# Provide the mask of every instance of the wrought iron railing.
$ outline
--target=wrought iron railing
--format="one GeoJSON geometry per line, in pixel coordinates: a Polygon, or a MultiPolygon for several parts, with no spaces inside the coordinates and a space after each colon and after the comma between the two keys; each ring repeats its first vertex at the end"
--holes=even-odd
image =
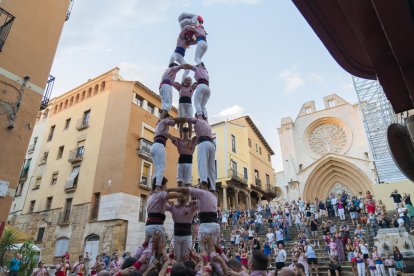
{"type": "Polygon", "coordinates": [[[51,93],[52,93],[55,80],[55,77],[51,75],[49,75],[49,77],[47,81],[45,90],[43,95],[41,104],[40,109],[41,110],[45,109],[47,106],[49,102],[51,93]]]}
{"type": "Polygon", "coordinates": [[[152,161],[152,158],[150,153],[150,149],[153,143],[153,142],[150,141],[144,138],[140,138],[139,140],[138,138],[138,143],[137,154],[146,159],[150,161],[152,161]]]}
{"type": "Polygon", "coordinates": [[[11,28],[15,18],[15,16],[14,16],[5,10],[1,8],[0,9],[0,22],[2,22],[0,28],[0,52],[1,52],[3,48],[11,28]]]}
{"type": "Polygon", "coordinates": [[[85,151],[84,146],[81,146],[73,150],[71,150],[69,154],[68,161],[72,163],[77,162],[79,162],[83,160],[84,155],[85,151]]]}
{"type": "Polygon", "coordinates": [[[257,186],[262,187],[262,184],[260,179],[256,177],[255,180],[256,187],[257,186]]]}
{"type": "Polygon", "coordinates": [[[78,120],[77,121],[76,127],[78,131],[79,129],[79,131],[85,129],[89,127],[89,119],[83,118],[82,118],[78,120]]]}
{"type": "Polygon", "coordinates": [[[247,185],[247,182],[248,180],[243,174],[239,173],[236,171],[232,169],[231,168],[228,172],[228,176],[231,178],[232,178],[237,181],[247,185]]]}

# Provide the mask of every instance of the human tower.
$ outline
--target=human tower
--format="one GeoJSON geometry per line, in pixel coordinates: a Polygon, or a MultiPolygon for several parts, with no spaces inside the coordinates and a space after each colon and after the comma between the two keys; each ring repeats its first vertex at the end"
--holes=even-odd
{"type": "Polygon", "coordinates": [[[218,239],[220,235],[220,228],[217,222],[217,197],[215,192],[216,188],[215,147],[212,138],[211,128],[208,122],[208,115],[206,107],[210,95],[209,76],[202,59],[207,50],[207,34],[203,26],[204,20],[200,15],[182,13],[178,19],[181,30],[178,37],[176,47],[170,59],[168,67],[162,76],[159,88],[162,103],[160,119],[156,126],[154,142],[150,150],[155,169],[151,193],[147,202],[147,216],[144,247],[149,246],[152,238],[162,236],[165,232],[163,224],[165,220],[165,211],[171,212],[174,223],[174,235],[173,240],[175,261],[179,261],[187,259],[190,253],[192,242],[191,224],[195,211],[199,211],[200,225],[198,235],[199,240],[203,240],[206,235],[214,240],[218,239]],[[178,188],[166,189],[167,180],[164,176],[165,166],[165,145],[169,138],[176,147],[179,153],[177,172],[178,188]],[[192,175],[192,161],[195,148],[197,148],[199,187],[195,188],[191,187],[192,175]],[[172,101],[173,87],[179,92],[179,114],[178,118],[172,118],[169,113],[172,107],[172,101]],[[196,45],[195,56],[195,65],[187,64],[184,59],[186,49],[192,45],[196,45]],[[180,137],[175,137],[169,134],[169,126],[179,125],[180,137]],[[180,70],[184,70],[183,77],[181,83],[175,81],[176,75],[180,70]],[[178,202],[175,206],[167,200],[178,198],[178,202]],[[189,75],[190,71],[194,72],[194,83],[189,75]],[[198,201],[188,202],[189,195],[198,201]],[[196,114],[193,118],[193,102],[196,114]],[[191,137],[194,129],[195,136],[191,137]]]}

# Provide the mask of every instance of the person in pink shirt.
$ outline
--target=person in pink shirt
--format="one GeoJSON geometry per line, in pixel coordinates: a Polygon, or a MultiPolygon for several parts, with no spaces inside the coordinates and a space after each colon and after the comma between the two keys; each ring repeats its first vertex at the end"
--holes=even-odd
{"type": "Polygon", "coordinates": [[[159,120],[155,129],[155,133],[154,142],[151,146],[150,151],[151,156],[155,167],[154,174],[156,181],[156,186],[160,186],[163,179],[165,168],[165,147],[168,137],[167,139],[169,127],[175,125],[175,121],[167,116],[165,119],[159,120]]]}
{"type": "MultiPolygon", "coordinates": [[[[193,85],[191,77],[186,77],[181,84],[177,82],[173,83],[173,87],[177,89],[179,92],[179,101],[178,116],[181,117],[193,117],[192,95],[197,86],[197,82],[196,81],[193,85]]],[[[191,126],[189,126],[191,133],[191,126]]]]}
{"type": "Polygon", "coordinates": [[[200,116],[202,115],[198,115],[198,118],[176,118],[175,121],[186,121],[194,125],[194,130],[198,140],[197,152],[198,172],[201,184],[207,186],[209,185],[209,190],[215,192],[216,188],[216,179],[215,156],[215,152],[216,148],[213,142],[211,128],[207,121],[200,116]]]}
{"type": "Polygon", "coordinates": [[[166,211],[171,212],[174,223],[174,236],[173,240],[174,256],[175,261],[184,261],[189,260],[189,256],[191,251],[192,241],[192,235],[191,228],[192,222],[194,215],[198,208],[195,201],[187,204],[188,200],[188,195],[178,199],[178,205],[173,205],[167,202],[166,211]]]}
{"type": "Polygon", "coordinates": [[[195,61],[198,66],[201,62],[202,64],[202,59],[206,52],[207,52],[208,46],[206,38],[207,34],[205,30],[203,25],[199,24],[200,25],[188,25],[184,27],[184,30],[193,32],[195,35],[197,41],[197,45],[195,55],[195,61]]]}
{"type": "MultiPolygon", "coordinates": [[[[199,213],[200,224],[198,232],[198,240],[203,241],[205,236],[210,235],[212,239],[215,244],[217,243],[220,236],[220,225],[218,224],[217,213],[217,197],[215,192],[209,191],[207,184],[201,184],[201,188],[183,187],[174,188],[168,189],[168,191],[181,193],[190,195],[197,200],[197,202],[199,213]]],[[[204,248],[204,243],[201,243],[201,252],[204,248]]]]}
{"type": "Polygon", "coordinates": [[[147,217],[145,229],[145,241],[143,246],[147,247],[148,243],[155,232],[159,232],[163,235],[165,231],[163,224],[166,218],[165,214],[167,201],[171,199],[183,197],[183,194],[179,193],[171,193],[167,190],[166,186],[168,181],[165,177],[163,177],[161,185],[157,185],[154,177],[152,184],[152,190],[149,196],[147,203],[147,217]]]}
{"type": "MultiPolygon", "coordinates": [[[[184,59],[185,54],[186,50],[189,46],[197,44],[197,40],[194,38],[194,34],[193,32],[186,29],[182,30],[178,37],[176,47],[170,59],[169,64],[176,63],[180,64],[184,64],[186,63],[184,59]]],[[[182,77],[182,81],[183,80],[188,76],[189,71],[190,70],[186,69],[182,77]]]]}
{"type": "Polygon", "coordinates": [[[189,128],[184,127],[182,132],[183,134],[183,138],[178,138],[171,135],[168,135],[172,142],[177,148],[180,155],[179,157],[177,169],[177,180],[178,186],[187,185],[191,185],[192,177],[192,163],[193,155],[195,148],[197,144],[197,136],[190,139],[189,132],[189,128]]]}
{"type": "Polygon", "coordinates": [[[195,66],[189,64],[185,64],[184,67],[194,71],[194,77],[197,82],[197,86],[194,92],[194,107],[196,111],[196,115],[202,115],[207,121],[208,115],[208,111],[207,113],[206,105],[209,99],[211,92],[209,85],[209,75],[203,62],[195,66]]]}
{"type": "Polygon", "coordinates": [[[161,119],[165,118],[169,111],[171,110],[172,106],[172,85],[174,82],[177,74],[179,70],[183,69],[183,66],[176,63],[171,63],[162,76],[161,82],[159,87],[159,91],[161,99],[162,104],[161,105],[161,109],[162,109],[160,117],[161,119]]]}
{"type": "Polygon", "coordinates": [[[338,214],[340,218],[340,220],[345,220],[345,214],[344,203],[340,200],[339,199],[338,206],[338,214]]]}

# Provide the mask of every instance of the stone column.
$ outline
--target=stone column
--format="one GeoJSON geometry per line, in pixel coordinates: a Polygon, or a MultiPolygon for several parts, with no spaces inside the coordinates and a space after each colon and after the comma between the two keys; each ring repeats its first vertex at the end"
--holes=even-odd
{"type": "Polygon", "coordinates": [[[251,207],[251,199],[250,194],[248,191],[246,194],[247,206],[247,207],[250,211],[251,207]]]}
{"type": "Polygon", "coordinates": [[[225,187],[221,188],[223,189],[222,192],[223,190],[222,194],[223,198],[223,209],[228,209],[227,200],[227,188],[225,187]]]}
{"type": "Polygon", "coordinates": [[[235,208],[236,208],[240,207],[238,205],[238,196],[239,190],[237,189],[235,189],[235,198],[234,196],[235,202],[235,208]]]}

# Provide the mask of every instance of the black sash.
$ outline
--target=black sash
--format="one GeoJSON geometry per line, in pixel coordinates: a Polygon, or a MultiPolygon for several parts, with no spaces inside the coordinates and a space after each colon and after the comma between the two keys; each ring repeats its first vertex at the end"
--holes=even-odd
{"type": "Polygon", "coordinates": [[[199,215],[200,223],[217,223],[217,212],[200,212],[199,215]]]}
{"type": "Polygon", "coordinates": [[[198,137],[198,144],[200,144],[202,142],[208,141],[213,142],[213,139],[211,137],[207,136],[202,136],[198,137]]]}
{"type": "Polygon", "coordinates": [[[146,223],[146,225],[163,225],[163,221],[164,222],[166,217],[165,214],[161,213],[148,213],[148,217],[146,223]]]}
{"type": "Polygon", "coordinates": [[[166,145],[167,137],[166,137],[162,135],[158,135],[154,137],[154,143],[160,143],[164,145],[164,146],[166,145]]]}
{"type": "Polygon", "coordinates": [[[197,83],[200,84],[207,84],[205,85],[209,86],[209,81],[203,78],[199,78],[201,79],[198,79],[197,83]]]}
{"type": "Polygon", "coordinates": [[[187,164],[191,164],[192,162],[193,156],[191,155],[180,154],[179,158],[178,163],[182,164],[186,163],[187,164]]]}
{"type": "Polygon", "coordinates": [[[192,103],[191,98],[192,97],[187,96],[183,96],[179,98],[179,103],[192,103]]]}
{"type": "Polygon", "coordinates": [[[190,236],[192,235],[191,230],[191,223],[174,223],[174,236],[190,236]]]}

